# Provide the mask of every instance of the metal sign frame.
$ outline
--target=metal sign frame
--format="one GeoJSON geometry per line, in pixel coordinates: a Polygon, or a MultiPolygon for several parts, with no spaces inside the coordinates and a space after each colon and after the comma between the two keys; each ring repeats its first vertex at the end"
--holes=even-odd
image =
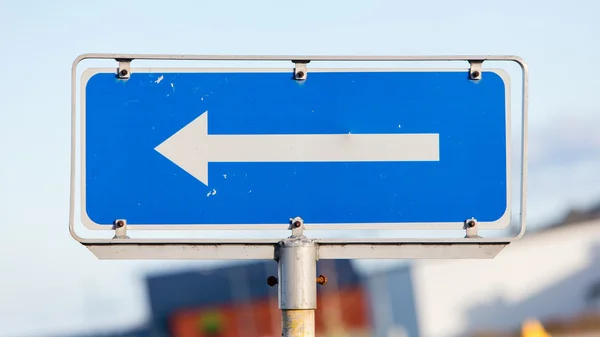
{"type": "MultiPolygon", "coordinates": [[[[75,195],[76,155],[77,141],[76,137],[77,119],[77,67],[80,62],[87,59],[112,59],[119,62],[119,67],[114,71],[122,78],[129,78],[131,69],[130,64],[131,60],[202,61],[289,61],[295,64],[294,74],[298,79],[306,76],[306,63],[314,61],[466,61],[470,63],[469,74],[473,80],[481,77],[483,61],[514,61],[522,68],[522,113],[521,148],[520,229],[518,234],[511,238],[482,238],[477,235],[477,222],[467,220],[464,225],[467,234],[464,238],[422,239],[388,239],[384,238],[360,239],[315,239],[319,259],[344,259],[365,258],[369,259],[426,258],[493,258],[505,245],[524,236],[526,225],[527,133],[528,99],[528,67],[524,60],[516,56],[243,56],[221,55],[200,55],[82,54],[74,60],[72,68],[72,97],[71,115],[72,119],[71,166],[71,204],[69,224],[69,230],[73,238],[90,249],[100,259],[273,259],[280,239],[152,239],[130,238],[126,235],[127,223],[123,220],[116,221],[114,227],[116,234],[113,239],[85,239],[75,234],[75,195]]],[[[292,221],[289,228],[293,231],[304,230],[304,225],[300,220],[301,226],[295,228],[292,221]]]]}

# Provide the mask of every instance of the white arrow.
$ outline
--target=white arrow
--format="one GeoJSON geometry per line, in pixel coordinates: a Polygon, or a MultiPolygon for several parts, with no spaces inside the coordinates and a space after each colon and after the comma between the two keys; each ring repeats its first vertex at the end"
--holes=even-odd
{"type": "Polygon", "coordinates": [[[296,134],[282,135],[278,134],[260,135],[208,135],[208,111],[206,111],[154,149],[204,184],[208,186],[208,162],[330,162],[423,161],[439,161],[439,134],[296,134]]]}

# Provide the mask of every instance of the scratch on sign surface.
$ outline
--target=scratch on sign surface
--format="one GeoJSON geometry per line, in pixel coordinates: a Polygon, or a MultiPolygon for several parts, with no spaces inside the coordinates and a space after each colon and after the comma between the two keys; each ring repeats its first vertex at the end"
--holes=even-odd
{"type": "Polygon", "coordinates": [[[208,192],[207,195],[207,197],[211,197],[209,196],[214,195],[217,193],[216,189],[212,189],[214,190],[208,192]]]}
{"type": "Polygon", "coordinates": [[[164,75],[162,75],[154,82],[158,84],[159,83],[164,79],[164,75]]]}

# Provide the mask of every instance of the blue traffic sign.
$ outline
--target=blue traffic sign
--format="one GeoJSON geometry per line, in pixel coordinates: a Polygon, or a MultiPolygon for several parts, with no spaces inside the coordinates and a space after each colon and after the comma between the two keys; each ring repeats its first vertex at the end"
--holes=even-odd
{"type": "Polygon", "coordinates": [[[192,71],[138,72],[133,68],[130,79],[119,79],[114,73],[94,71],[86,75],[83,114],[83,213],[86,225],[110,225],[117,219],[126,219],[129,225],[259,225],[284,224],[290,217],[301,216],[307,224],[361,224],[376,227],[380,224],[407,224],[428,226],[462,222],[472,218],[501,228],[510,221],[508,83],[500,72],[484,71],[480,80],[471,80],[467,71],[450,70],[446,71],[325,71],[309,69],[306,80],[295,80],[291,71],[192,71]]]}

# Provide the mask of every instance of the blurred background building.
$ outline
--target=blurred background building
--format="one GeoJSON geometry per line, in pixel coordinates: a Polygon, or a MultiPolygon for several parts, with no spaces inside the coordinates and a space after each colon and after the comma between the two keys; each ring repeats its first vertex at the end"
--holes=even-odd
{"type": "MultiPolygon", "coordinates": [[[[152,275],[148,277],[148,293],[152,316],[152,330],[166,336],[189,337],[211,336],[234,337],[259,337],[280,335],[280,313],[277,302],[277,287],[269,287],[266,281],[268,277],[277,275],[277,265],[274,260],[243,264],[207,271],[197,271],[193,270],[163,275],[152,275]]],[[[318,306],[323,309],[317,311],[316,323],[318,331],[334,333],[347,332],[357,336],[367,336],[370,329],[367,295],[357,274],[350,261],[346,260],[319,261],[317,272],[328,276],[327,285],[318,287],[318,306]]]]}
{"type": "MultiPolygon", "coordinates": [[[[538,319],[551,336],[600,336],[600,205],[587,211],[571,212],[565,219],[541,231],[530,233],[504,250],[494,260],[420,260],[394,265],[370,274],[359,274],[350,260],[324,260],[318,262],[318,273],[328,276],[327,284],[318,287],[317,336],[354,337],[362,336],[389,337],[498,337],[521,336],[522,324],[530,319],[538,319]]],[[[280,312],[277,306],[277,287],[267,286],[267,277],[277,275],[277,264],[273,260],[238,264],[210,270],[182,270],[168,273],[148,275],[146,281],[151,317],[143,327],[106,336],[238,337],[280,336],[280,312]]]]}

